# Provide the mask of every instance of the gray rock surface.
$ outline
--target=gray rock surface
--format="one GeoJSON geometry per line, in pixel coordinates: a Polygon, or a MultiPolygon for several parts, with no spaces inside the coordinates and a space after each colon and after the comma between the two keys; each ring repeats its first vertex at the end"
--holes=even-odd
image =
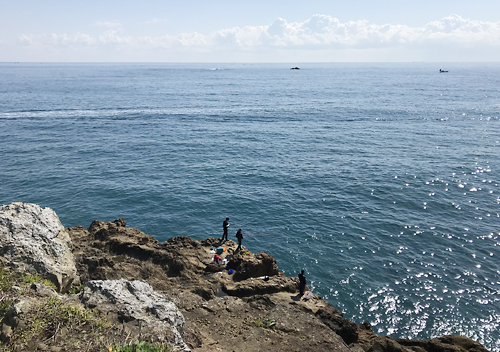
{"type": "Polygon", "coordinates": [[[95,308],[106,314],[113,313],[117,314],[124,325],[129,322],[133,322],[133,324],[128,324],[128,328],[139,327],[145,334],[153,332],[159,341],[164,342],[172,342],[186,351],[191,351],[183,340],[184,318],[173,302],[166,300],[164,296],[154,291],[152,287],[147,283],[139,280],[131,281],[121,279],[119,280],[94,280],[87,283],[81,295],[81,302],[86,306],[90,308],[95,308]]]}
{"type": "Polygon", "coordinates": [[[71,249],[71,241],[69,236],[55,212],[49,208],[42,208],[36,204],[12,203],[12,204],[0,206],[0,255],[4,257],[8,265],[33,273],[37,273],[53,282],[60,292],[65,292],[75,280],[78,281],[74,258],[71,249]]]}

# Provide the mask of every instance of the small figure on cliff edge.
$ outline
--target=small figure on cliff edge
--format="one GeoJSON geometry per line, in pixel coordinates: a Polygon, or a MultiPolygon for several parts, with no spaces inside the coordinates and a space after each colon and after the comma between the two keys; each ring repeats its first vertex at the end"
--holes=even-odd
{"type": "Polygon", "coordinates": [[[238,246],[236,250],[237,251],[239,251],[241,248],[242,240],[243,236],[241,228],[237,230],[236,236],[238,240],[238,246]]]}
{"type": "Polygon", "coordinates": [[[303,296],[304,294],[305,289],[306,285],[306,278],[304,275],[304,270],[301,270],[301,272],[298,276],[299,280],[299,288],[300,296],[303,296]]]}
{"type": "Polygon", "coordinates": [[[227,217],[223,222],[223,232],[222,241],[228,240],[228,227],[230,226],[229,221],[229,217],[227,217]]]}

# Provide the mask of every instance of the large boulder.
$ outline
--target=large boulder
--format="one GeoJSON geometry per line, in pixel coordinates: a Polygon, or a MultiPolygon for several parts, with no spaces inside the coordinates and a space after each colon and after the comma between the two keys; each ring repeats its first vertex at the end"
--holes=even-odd
{"type": "Polygon", "coordinates": [[[185,321],[183,316],[174,303],[165,299],[163,295],[156,292],[147,282],[138,280],[132,281],[121,279],[119,280],[95,280],[87,282],[85,287],[80,297],[82,303],[89,308],[94,308],[105,314],[110,318],[114,317],[128,329],[138,331],[139,335],[148,340],[173,343],[185,351],[190,351],[183,339],[183,333],[185,321]]]}
{"type": "Polygon", "coordinates": [[[71,251],[71,241],[69,236],[55,212],[49,208],[42,208],[35,204],[18,203],[0,206],[0,255],[4,257],[6,264],[24,271],[38,274],[54,283],[60,292],[66,292],[72,283],[78,279],[73,255],[71,251]]]}
{"type": "Polygon", "coordinates": [[[286,277],[284,273],[280,273],[271,277],[265,276],[257,277],[239,281],[233,281],[231,277],[225,276],[221,278],[222,290],[227,294],[231,296],[246,297],[256,295],[271,294],[281,292],[286,292],[293,293],[297,292],[297,284],[295,278],[286,277]]]}
{"type": "Polygon", "coordinates": [[[260,252],[253,255],[247,254],[249,252],[238,252],[227,262],[227,269],[232,269],[236,272],[233,277],[235,281],[239,281],[264,276],[271,276],[278,275],[279,271],[274,257],[265,252],[260,252]]]}

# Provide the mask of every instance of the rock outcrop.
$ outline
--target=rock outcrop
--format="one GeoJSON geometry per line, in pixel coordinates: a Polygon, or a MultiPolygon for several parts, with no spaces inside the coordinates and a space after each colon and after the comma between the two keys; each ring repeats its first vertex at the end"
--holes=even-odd
{"type": "Polygon", "coordinates": [[[277,266],[275,258],[264,252],[261,252],[254,255],[244,254],[250,252],[240,252],[231,257],[227,264],[227,269],[232,269],[236,271],[233,277],[235,281],[239,281],[262,276],[274,276],[279,274],[278,266],[277,266]]]}
{"type": "Polygon", "coordinates": [[[71,249],[71,240],[55,212],[49,208],[42,208],[35,204],[11,203],[13,204],[0,206],[0,254],[6,264],[30,273],[37,273],[53,282],[60,292],[65,292],[75,280],[78,281],[74,258],[71,249]]]}
{"type": "Polygon", "coordinates": [[[403,346],[411,351],[417,351],[421,350],[426,351],[434,351],[443,352],[448,351],[467,352],[488,352],[486,348],[479,343],[465,337],[457,335],[447,335],[439,338],[420,340],[400,339],[396,339],[396,342],[401,346],[403,346]]]}
{"type": "Polygon", "coordinates": [[[225,267],[212,262],[215,250],[223,243],[213,238],[199,241],[186,237],[174,237],[162,243],[137,229],[127,228],[123,218],[110,222],[94,221],[87,229],[80,226],[64,229],[53,211],[29,204],[15,203],[0,208],[0,280],[10,268],[38,273],[53,280],[60,292],[65,292],[73,279],[79,278],[85,286],[79,295],[57,293],[39,282],[23,288],[2,284],[2,300],[13,302],[8,311],[0,311],[3,317],[2,340],[12,350],[49,350],[59,351],[85,340],[85,351],[101,351],[109,346],[103,336],[103,330],[112,341],[146,340],[172,343],[185,351],[237,351],[252,352],[272,350],[276,352],[306,351],[331,352],[488,352],[480,343],[461,336],[446,336],[438,339],[420,340],[393,339],[375,334],[367,323],[358,325],[344,318],[342,313],[314,294],[307,302],[299,298],[297,278],[287,277],[279,271],[274,258],[265,252],[251,253],[245,248],[236,252],[237,244],[230,240],[222,244],[226,249],[221,256],[228,261],[225,267]],[[40,306],[53,314],[60,312],[57,323],[44,322],[40,314],[40,306]],[[41,337],[33,347],[22,336],[32,334],[35,329],[41,337]],[[75,316],[83,317],[68,328],[61,328],[61,324],[75,316]],[[36,322],[36,329],[29,324],[31,318],[36,322]]]}
{"type": "Polygon", "coordinates": [[[124,326],[151,341],[170,342],[180,347],[185,351],[190,351],[183,339],[184,317],[173,303],[157,292],[147,283],[143,281],[130,281],[122,279],[118,280],[99,280],[87,282],[80,298],[82,303],[89,308],[94,308],[107,315],[113,314],[124,326]]]}

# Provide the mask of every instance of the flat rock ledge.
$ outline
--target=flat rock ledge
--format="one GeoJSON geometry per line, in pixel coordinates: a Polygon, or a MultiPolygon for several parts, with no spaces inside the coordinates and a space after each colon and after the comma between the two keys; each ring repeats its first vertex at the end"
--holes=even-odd
{"type": "MultiPolygon", "coordinates": [[[[276,352],[309,351],[328,352],[488,352],[485,347],[469,338],[453,335],[427,340],[392,339],[386,336],[377,336],[367,323],[358,325],[344,318],[341,312],[316,295],[307,301],[302,301],[298,293],[298,279],[279,272],[275,259],[265,252],[251,253],[244,246],[242,251],[236,251],[237,244],[231,240],[224,242],[214,238],[198,241],[188,237],[173,237],[162,243],[137,229],[127,227],[123,217],[112,222],[95,221],[87,228],[79,226],[64,229],[53,210],[32,204],[14,203],[0,208],[0,263],[5,271],[23,271],[38,274],[54,282],[57,291],[38,283],[25,288],[13,286],[2,298],[13,302],[9,311],[4,312],[0,337],[5,346],[11,346],[17,329],[21,329],[32,312],[48,299],[57,299],[85,309],[98,311],[114,326],[118,326],[127,338],[171,343],[182,351],[237,351],[252,352],[272,350],[276,352]],[[223,266],[212,262],[214,247],[226,247],[221,256],[227,260],[227,265],[223,266]],[[85,284],[78,295],[66,293],[69,289],[74,290],[80,283],[85,284]]],[[[58,326],[53,336],[43,341],[34,351],[64,351],[64,347],[57,345],[57,333],[64,330],[58,326]]],[[[102,345],[93,345],[91,340],[84,350],[102,352],[102,345]]]]}

